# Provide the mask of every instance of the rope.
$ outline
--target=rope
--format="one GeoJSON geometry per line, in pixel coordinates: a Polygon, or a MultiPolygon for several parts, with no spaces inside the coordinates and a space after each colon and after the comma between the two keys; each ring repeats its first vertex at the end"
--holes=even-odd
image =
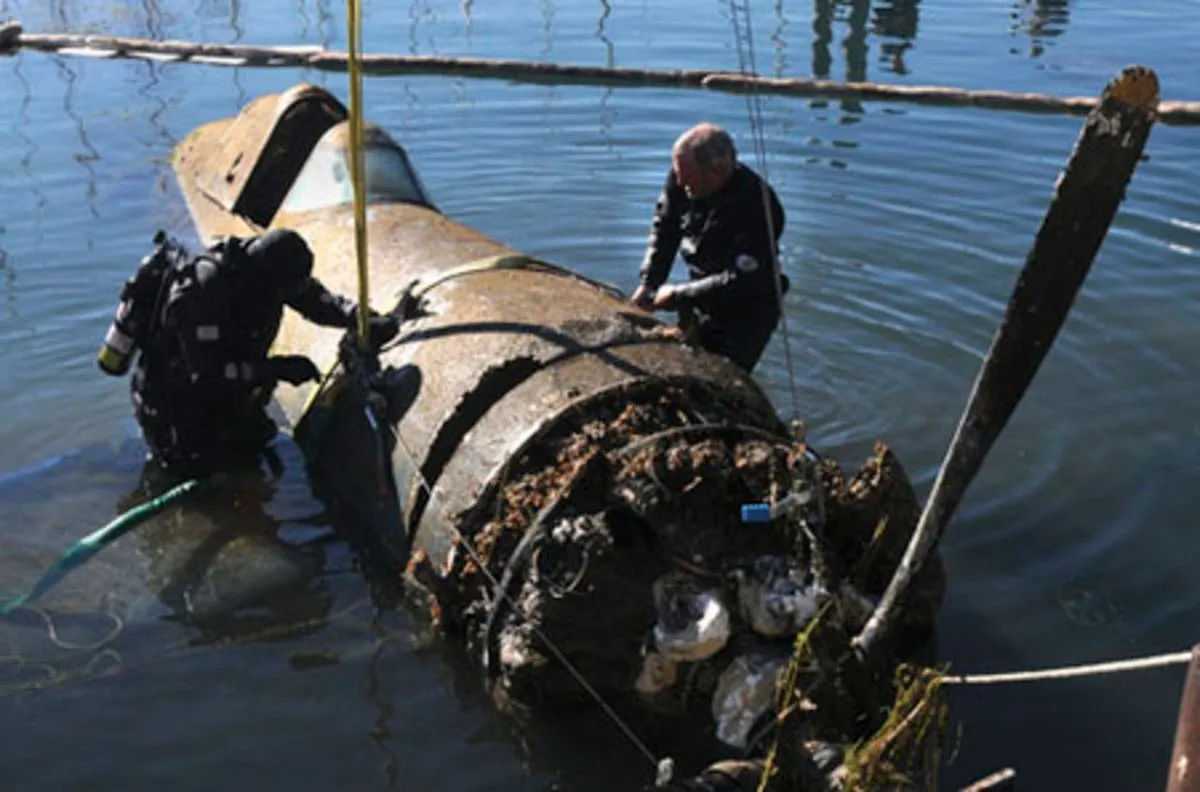
{"type": "MultiPolygon", "coordinates": [[[[784,348],[793,421],[799,421],[801,417],[795,370],[783,290],[782,269],[776,242],[772,203],[770,199],[769,177],[761,105],[758,92],[752,89],[746,93],[747,105],[756,160],[761,176],[760,185],[768,236],[767,242],[771,257],[784,348]]],[[[748,0],[742,0],[740,6],[733,0],[729,0],[731,19],[738,55],[740,73],[753,76],[756,72],[754,42],[748,0]],[[743,52],[742,44],[743,40],[738,20],[739,10],[744,16],[748,57],[743,52]]]]}
{"type": "Polygon", "coordinates": [[[1106,675],[1178,665],[1184,665],[1190,662],[1194,653],[1189,650],[1144,657],[1098,663],[1045,669],[1003,673],[948,676],[942,677],[941,684],[954,685],[984,685],[1031,682],[1106,675]]]}
{"type": "MultiPolygon", "coordinates": [[[[712,90],[730,93],[750,91],[799,97],[847,98],[1027,112],[1086,115],[1098,104],[1094,97],[1063,97],[1034,93],[962,89],[951,86],[901,85],[867,82],[845,82],[793,77],[765,77],[711,69],[646,69],[590,66],[504,59],[386,54],[368,54],[359,59],[360,73],[379,75],[450,75],[541,84],[556,83],[645,86],[712,90]]],[[[312,46],[249,46],[73,34],[24,34],[18,22],[0,23],[0,56],[23,48],[68,56],[170,61],[230,67],[267,67],[308,68],[325,71],[347,71],[349,55],[312,46]]],[[[1200,125],[1200,101],[1172,101],[1159,104],[1158,123],[1173,125],[1200,125]]]]}
{"type": "MultiPolygon", "coordinates": [[[[673,771],[673,762],[670,757],[658,758],[645,744],[602,696],[536,623],[528,623],[534,633],[633,745],[650,763],[656,772],[656,785],[661,786],[668,782],[673,771]]],[[[455,533],[461,546],[467,551],[476,567],[484,574],[493,590],[508,600],[509,605],[515,609],[516,603],[489,569],[470,542],[464,537],[442,506],[442,513],[445,523],[455,533]]],[[[406,455],[419,485],[425,493],[431,506],[437,497],[417,463],[414,455],[397,432],[392,431],[396,444],[406,455]]]]}

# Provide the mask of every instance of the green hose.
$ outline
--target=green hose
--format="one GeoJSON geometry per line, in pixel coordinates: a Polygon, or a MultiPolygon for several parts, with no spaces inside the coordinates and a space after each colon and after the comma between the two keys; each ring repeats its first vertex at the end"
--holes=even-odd
{"type": "Polygon", "coordinates": [[[0,602],[0,615],[6,614],[17,608],[37,600],[70,572],[84,564],[104,547],[180,498],[200,486],[201,480],[192,479],[177,486],[149,501],[125,512],[99,530],[77,541],[66,550],[55,564],[49,568],[35,585],[22,595],[0,602]]]}

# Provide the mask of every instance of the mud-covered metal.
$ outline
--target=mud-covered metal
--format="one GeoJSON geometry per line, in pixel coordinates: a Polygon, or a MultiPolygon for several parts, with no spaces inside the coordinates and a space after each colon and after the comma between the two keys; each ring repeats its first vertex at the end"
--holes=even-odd
{"type": "MultiPolygon", "coordinates": [[[[590,701],[575,673],[610,700],[628,699],[626,714],[673,721],[695,738],[720,733],[760,749],[762,695],[756,674],[725,673],[739,657],[786,657],[795,633],[819,610],[834,612],[829,627],[847,636],[860,627],[915,525],[916,497],[898,461],[884,448],[849,482],[832,460],[820,461],[777,415],[767,395],[734,363],[686,344],[666,325],[606,288],[564,268],[540,262],[439,212],[396,140],[374,127],[366,138],[370,299],[375,310],[390,310],[405,291],[420,295],[420,311],[378,356],[388,408],[367,412],[353,383],[335,399],[312,398],[314,386],[279,386],[277,401],[311,455],[319,482],[363,517],[369,533],[421,595],[435,624],[474,655],[498,699],[532,706],[590,701]],[[820,508],[754,525],[739,522],[746,503],[775,502],[801,490],[820,508]],[[737,712],[737,701],[754,701],[751,711],[737,712]]],[[[337,175],[347,158],[345,124],[334,124],[316,141],[308,128],[291,137],[288,125],[312,123],[304,113],[288,113],[287,101],[320,102],[312,86],[253,103],[239,118],[201,126],[176,149],[175,170],[202,239],[253,232],[261,223],[236,208],[277,203],[269,225],[298,230],[314,250],[314,274],[335,292],[357,292],[351,194],[337,175]],[[264,138],[289,144],[279,161],[304,163],[287,186],[273,185],[267,202],[246,194],[255,179],[217,201],[205,192],[231,138],[248,151],[271,151],[264,138]]],[[[276,346],[279,353],[307,355],[331,376],[320,393],[337,393],[339,333],[287,313],[276,346]]],[[[908,632],[912,645],[929,646],[942,593],[939,567],[929,573],[928,608],[908,632]]],[[[838,734],[848,739],[873,722],[848,717],[838,734]]],[[[832,725],[841,716],[832,708],[820,715],[832,725]]],[[[885,690],[890,683],[890,666],[878,678],[885,690]]]]}

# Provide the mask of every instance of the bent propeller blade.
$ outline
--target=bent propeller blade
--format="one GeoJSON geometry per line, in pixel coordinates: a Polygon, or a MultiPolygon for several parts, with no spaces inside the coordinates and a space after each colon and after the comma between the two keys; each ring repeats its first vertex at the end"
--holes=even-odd
{"type": "Polygon", "coordinates": [[[1061,328],[1118,209],[1155,120],[1159,97],[1159,81],[1151,69],[1132,65],[1107,84],[1096,106],[1088,115],[1066,165],[981,369],[908,549],[880,603],[855,642],[859,655],[868,656],[887,628],[910,582],[936,547],[956,509],[990,449],[1018,405],[1061,328]]]}

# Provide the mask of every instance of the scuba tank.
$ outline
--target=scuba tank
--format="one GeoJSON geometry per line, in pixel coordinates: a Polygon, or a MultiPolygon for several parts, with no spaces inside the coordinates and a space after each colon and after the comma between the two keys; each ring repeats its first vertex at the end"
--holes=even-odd
{"type": "Polygon", "coordinates": [[[122,376],[129,370],[135,351],[144,345],[159,320],[160,309],[169,279],[167,275],[177,262],[186,260],[187,255],[183,247],[159,230],[152,239],[157,249],[142,260],[136,273],[126,281],[122,289],[115,317],[106,334],[104,342],[97,356],[97,362],[102,371],[112,376],[122,376]]]}

